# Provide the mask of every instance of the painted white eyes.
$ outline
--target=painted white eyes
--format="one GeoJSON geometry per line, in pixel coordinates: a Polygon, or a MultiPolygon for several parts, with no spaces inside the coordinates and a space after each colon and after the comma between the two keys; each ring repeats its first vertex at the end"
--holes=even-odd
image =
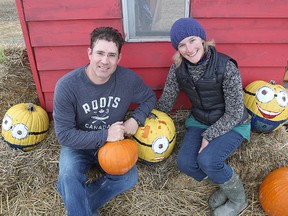
{"type": "Polygon", "coordinates": [[[12,126],[12,120],[11,116],[7,115],[5,115],[2,122],[2,129],[6,131],[10,130],[12,126]]]}
{"type": "Polygon", "coordinates": [[[14,124],[16,125],[12,126],[12,117],[8,115],[5,115],[2,122],[2,129],[6,131],[7,131],[11,130],[12,137],[19,140],[22,139],[26,138],[29,134],[28,127],[23,124],[14,124]]]}
{"type": "Polygon", "coordinates": [[[276,94],[274,94],[274,90],[272,88],[266,86],[259,88],[256,92],[256,96],[257,100],[258,100],[263,103],[267,103],[271,101],[276,97],[277,102],[279,106],[284,107],[286,107],[288,103],[288,100],[287,93],[283,91],[280,91],[276,94]]]}
{"type": "Polygon", "coordinates": [[[278,92],[277,96],[276,100],[277,98],[277,104],[278,102],[279,106],[284,107],[286,107],[288,103],[287,93],[283,91],[279,91],[281,92],[278,92]]]}
{"type": "Polygon", "coordinates": [[[12,137],[16,139],[23,139],[27,137],[29,133],[28,128],[23,124],[17,124],[13,126],[12,129],[12,137]]]}
{"type": "Polygon", "coordinates": [[[260,102],[265,103],[269,102],[274,99],[274,92],[272,88],[264,86],[266,87],[262,87],[258,89],[256,93],[256,97],[260,102]]]}
{"type": "Polygon", "coordinates": [[[161,154],[167,150],[169,145],[169,140],[165,137],[159,137],[155,139],[152,145],[152,149],[155,153],[160,154],[161,154]]]}

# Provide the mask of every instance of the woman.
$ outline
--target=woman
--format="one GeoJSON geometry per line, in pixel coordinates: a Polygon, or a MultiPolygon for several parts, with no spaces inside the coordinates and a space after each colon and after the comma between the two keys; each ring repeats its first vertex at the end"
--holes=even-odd
{"type": "Polygon", "coordinates": [[[250,121],[243,103],[242,83],[240,74],[237,67],[237,62],[230,57],[216,51],[213,41],[206,41],[206,35],[205,31],[198,21],[192,18],[181,18],[174,23],[170,32],[171,43],[177,52],[174,57],[174,62],[170,68],[163,92],[156,106],[156,108],[167,113],[171,111],[179,91],[183,90],[190,100],[192,104],[190,116],[186,120],[185,125],[187,130],[177,156],[177,165],[181,171],[199,181],[207,179],[220,187],[209,199],[209,205],[213,211],[213,215],[223,216],[228,215],[237,215],[248,206],[243,185],[239,177],[235,172],[225,161],[241,144],[245,138],[249,141],[250,135],[250,121]]]}

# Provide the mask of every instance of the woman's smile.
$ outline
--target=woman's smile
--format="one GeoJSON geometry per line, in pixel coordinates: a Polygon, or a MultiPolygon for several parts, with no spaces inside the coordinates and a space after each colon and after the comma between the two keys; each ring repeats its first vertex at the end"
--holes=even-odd
{"type": "Polygon", "coordinates": [[[203,45],[202,40],[200,37],[192,36],[184,39],[179,43],[178,50],[181,55],[189,61],[194,64],[197,64],[201,59],[204,54],[204,49],[203,45]]]}

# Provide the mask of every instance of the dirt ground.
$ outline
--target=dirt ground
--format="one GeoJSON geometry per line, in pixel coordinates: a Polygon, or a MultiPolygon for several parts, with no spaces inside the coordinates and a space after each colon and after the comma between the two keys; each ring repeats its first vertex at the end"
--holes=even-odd
{"type": "Polygon", "coordinates": [[[20,24],[18,17],[16,6],[14,0],[1,0],[0,3],[0,46],[19,45],[24,45],[24,41],[20,24]]]}

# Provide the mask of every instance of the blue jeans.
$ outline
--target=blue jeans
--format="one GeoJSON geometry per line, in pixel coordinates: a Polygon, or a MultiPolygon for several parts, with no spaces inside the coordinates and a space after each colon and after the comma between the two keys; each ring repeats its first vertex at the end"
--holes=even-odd
{"type": "Polygon", "coordinates": [[[200,154],[198,152],[201,146],[202,138],[201,134],[203,133],[205,129],[194,127],[188,127],[177,156],[177,165],[180,171],[193,178],[198,181],[202,181],[207,176],[213,183],[218,184],[222,184],[231,179],[233,171],[231,167],[225,163],[225,160],[240,146],[244,139],[240,134],[232,130],[225,134],[213,140],[202,150],[200,154]]]}
{"type": "Polygon", "coordinates": [[[98,209],[100,207],[117,195],[130,189],[138,182],[138,175],[136,165],[128,172],[123,175],[117,176],[104,173],[104,175],[93,183],[87,184],[87,178],[86,173],[95,164],[101,169],[99,166],[96,150],[87,150],[75,149],[63,146],[61,148],[59,166],[59,176],[57,190],[61,196],[67,211],[67,216],[84,216],[97,215],[98,209]]]}

